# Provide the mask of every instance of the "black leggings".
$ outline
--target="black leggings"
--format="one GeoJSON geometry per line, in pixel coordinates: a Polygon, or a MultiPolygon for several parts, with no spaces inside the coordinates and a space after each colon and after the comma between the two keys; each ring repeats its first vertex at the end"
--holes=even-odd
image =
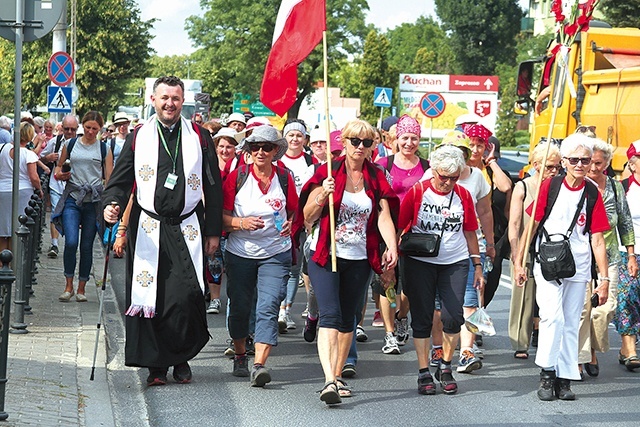
{"type": "Polygon", "coordinates": [[[432,330],[435,305],[436,289],[439,294],[442,308],[441,315],[443,326],[443,331],[448,334],[454,334],[459,333],[464,322],[463,309],[463,304],[469,267],[469,263],[467,259],[452,264],[444,265],[433,264],[416,260],[410,257],[404,257],[403,270],[404,279],[403,290],[410,302],[411,326],[414,338],[429,338],[432,330]]]}

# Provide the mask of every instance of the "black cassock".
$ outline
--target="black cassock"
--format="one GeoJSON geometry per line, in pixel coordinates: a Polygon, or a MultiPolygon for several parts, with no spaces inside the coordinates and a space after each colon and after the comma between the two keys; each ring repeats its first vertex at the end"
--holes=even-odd
{"type": "MultiPolygon", "coordinates": [[[[206,317],[204,296],[198,282],[196,272],[179,225],[173,225],[161,220],[156,309],[156,317],[150,318],[125,316],[126,333],[125,362],[126,366],[147,367],[168,367],[188,361],[198,354],[209,339],[206,317]]],[[[163,187],[167,176],[172,170],[173,162],[158,139],[158,172],[154,203],[154,208],[159,216],[172,218],[179,217],[184,207],[185,193],[185,180],[182,162],[182,150],[179,150],[176,165],[176,174],[179,178],[173,191],[163,187]]],[[[199,203],[197,212],[203,236],[220,236],[222,229],[222,192],[217,157],[213,154],[210,165],[214,183],[208,181],[204,162],[210,160],[203,154],[203,166],[202,177],[205,206],[199,203]]],[[[109,182],[103,194],[103,206],[109,205],[113,201],[118,203],[123,213],[135,180],[134,153],[131,147],[133,138],[131,133],[126,140],[109,182]]],[[[131,305],[131,290],[134,252],[137,228],[141,210],[135,199],[128,227],[128,239],[126,255],[126,309],[131,305]]],[[[170,154],[174,154],[181,121],[172,131],[161,126],[170,154]]],[[[209,132],[200,127],[202,137],[211,153],[215,153],[209,132]]]]}

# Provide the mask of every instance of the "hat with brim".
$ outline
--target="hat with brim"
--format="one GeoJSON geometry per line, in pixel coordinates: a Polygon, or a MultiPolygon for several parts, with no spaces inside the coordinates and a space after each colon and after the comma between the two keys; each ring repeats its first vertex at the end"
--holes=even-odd
{"type": "Polygon", "coordinates": [[[214,135],[214,142],[217,143],[220,138],[225,137],[231,141],[235,141],[234,145],[239,144],[242,140],[244,136],[244,132],[240,133],[236,133],[234,129],[230,128],[222,128],[214,135]]]}
{"type": "Polygon", "coordinates": [[[238,122],[242,123],[246,125],[246,119],[244,115],[240,113],[233,113],[228,116],[226,123],[229,124],[232,122],[238,122]]]}
{"type": "Polygon", "coordinates": [[[122,124],[129,123],[131,122],[131,120],[126,113],[122,112],[119,112],[115,114],[113,122],[114,125],[118,126],[122,124]]]}
{"type": "Polygon", "coordinates": [[[269,143],[273,144],[278,148],[273,160],[278,160],[284,155],[288,148],[288,144],[285,138],[282,138],[279,133],[274,127],[268,126],[259,126],[254,128],[252,134],[244,140],[243,146],[243,150],[250,153],[249,145],[252,143],[269,143]]]}
{"type": "Polygon", "coordinates": [[[446,145],[451,145],[455,146],[459,148],[463,151],[469,156],[471,152],[470,147],[470,142],[469,137],[462,132],[458,131],[451,131],[446,134],[436,148],[446,145]]]}

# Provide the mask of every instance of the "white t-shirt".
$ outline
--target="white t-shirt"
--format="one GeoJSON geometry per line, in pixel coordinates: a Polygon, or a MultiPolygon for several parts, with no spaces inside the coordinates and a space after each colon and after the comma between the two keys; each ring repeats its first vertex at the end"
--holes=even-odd
{"type": "MultiPolygon", "coordinates": [[[[54,177],[55,173],[55,166],[57,166],[57,162],[56,162],[50,174],[49,189],[61,195],[63,194],[66,183],[66,181],[59,181],[54,177]]],[[[42,158],[48,155],[53,153],[55,149],[57,137],[53,137],[47,144],[47,146],[41,151],[40,156],[42,158]]],[[[68,141],[63,138],[58,148],[58,154],[61,155],[63,149],[67,142],[68,141]]]]}
{"type": "MultiPolygon", "coordinates": [[[[274,169],[269,187],[265,194],[259,186],[259,181],[251,169],[245,182],[234,196],[238,170],[233,171],[226,179],[223,189],[223,209],[232,211],[233,216],[242,217],[256,216],[261,217],[264,222],[264,228],[252,231],[240,230],[229,233],[226,245],[226,250],[238,256],[256,259],[265,259],[291,249],[291,237],[281,237],[280,232],[276,227],[274,219],[274,211],[286,220],[287,216],[287,200],[274,169]]],[[[289,192],[291,193],[293,186],[293,181],[289,175],[289,192]]],[[[289,206],[290,211],[294,208],[289,206]]]]}
{"type": "MultiPolygon", "coordinates": [[[[335,232],[336,244],[336,256],[340,258],[351,260],[360,260],[367,259],[366,240],[366,235],[367,223],[372,211],[372,201],[367,195],[364,189],[356,193],[344,192],[339,211],[336,218],[336,228],[335,232]]],[[[312,251],[315,251],[318,243],[318,232],[319,226],[314,228],[310,247],[312,251]]]]}
{"type": "MultiPolygon", "coordinates": [[[[632,176],[629,179],[629,187],[626,196],[632,219],[635,237],[635,241],[634,250],[636,254],[640,254],[640,184],[638,184],[632,176]]],[[[621,246],[620,250],[626,253],[626,248],[621,246]]]]}
{"type": "Polygon", "coordinates": [[[296,190],[297,194],[300,195],[302,188],[306,182],[312,175],[308,175],[308,170],[309,166],[305,158],[304,153],[302,153],[296,157],[291,157],[286,154],[280,159],[288,169],[293,173],[296,190]]]}
{"type": "MultiPolygon", "coordinates": [[[[13,183],[13,159],[10,155],[10,152],[13,147],[13,144],[1,144],[2,151],[0,153],[0,191],[7,192],[11,192],[13,183]]],[[[38,157],[34,152],[21,146],[19,158],[20,163],[19,180],[19,190],[32,189],[33,186],[29,178],[28,169],[27,165],[38,161],[38,157]]]]}

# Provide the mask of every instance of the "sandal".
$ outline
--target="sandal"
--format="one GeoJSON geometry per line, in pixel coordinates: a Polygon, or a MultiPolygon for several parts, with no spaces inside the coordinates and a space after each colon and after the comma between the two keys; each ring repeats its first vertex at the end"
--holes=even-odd
{"type": "Polygon", "coordinates": [[[341,403],[341,398],[335,381],[330,381],[325,384],[323,388],[320,392],[320,400],[324,402],[328,405],[336,404],[341,403]]]}
{"type": "Polygon", "coordinates": [[[621,353],[619,353],[619,362],[620,364],[624,364],[629,371],[633,371],[638,368],[640,368],[640,358],[636,355],[626,357],[621,353]]]}
{"type": "Polygon", "coordinates": [[[514,358],[518,359],[522,359],[524,360],[529,358],[529,356],[528,351],[516,351],[514,354],[514,358]]]}
{"type": "Polygon", "coordinates": [[[339,394],[341,398],[352,397],[352,393],[351,389],[347,386],[347,384],[342,378],[338,377],[336,379],[336,383],[338,391],[339,394]]]}

